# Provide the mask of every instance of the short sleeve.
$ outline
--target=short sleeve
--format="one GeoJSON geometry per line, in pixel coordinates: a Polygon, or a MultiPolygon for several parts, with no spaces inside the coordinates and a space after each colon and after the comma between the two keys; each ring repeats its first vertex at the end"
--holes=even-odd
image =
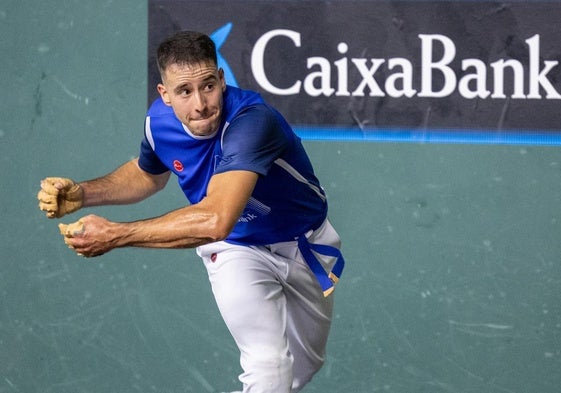
{"type": "Polygon", "coordinates": [[[232,121],[224,133],[222,143],[222,156],[217,166],[215,173],[220,173],[235,170],[247,170],[266,176],[274,161],[286,150],[288,140],[281,123],[275,112],[265,105],[255,105],[247,108],[232,121]]]}
{"type": "Polygon", "coordinates": [[[161,161],[155,153],[146,137],[145,137],[141,143],[140,148],[140,152],[138,162],[139,167],[143,170],[151,174],[156,175],[164,173],[169,170],[161,161]]]}

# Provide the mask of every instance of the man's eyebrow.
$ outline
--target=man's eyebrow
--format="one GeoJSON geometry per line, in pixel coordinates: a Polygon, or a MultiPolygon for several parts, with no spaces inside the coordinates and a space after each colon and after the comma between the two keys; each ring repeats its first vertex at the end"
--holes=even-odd
{"type": "Polygon", "coordinates": [[[215,75],[213,74],[208,76],[202,80],[202,83],[205,83],[210,81],[214,81],[218,80],[218,77],[215,75]]]}
{"type": "Polygon", "coordinates": [[[191,86],[191,83],[184,83],[174,88],[174,92],[178,94],[186,90],[189,90],[191,86]]]}
{"type": "MultiPolygon", "coordinates": [[[[181,93],[183,91],[188,90],[192,88],[193,83],[189,82],[186,82],[176,87],[174,90],[177,94],[181,93]]],[[[210,75],[201,80],[200,84],[204,84],[209,82],[210,81],[217,81],[218,77],[214,75],[210,75]]]]}

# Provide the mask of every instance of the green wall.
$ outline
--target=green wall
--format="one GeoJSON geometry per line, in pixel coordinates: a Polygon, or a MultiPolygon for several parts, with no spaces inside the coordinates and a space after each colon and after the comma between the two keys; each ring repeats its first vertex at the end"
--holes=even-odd
{"type": "MultiPolygon", "coordinates": [[[[238,354],[213,302],[204,268],[192,250],[118,250],[97,259],[81,259],[67,249],[58,233],[57,221],[47,220],[37,208],[36,193],[44,176],[65,176],[80,180],[101,175],[136,155],[142,135],[146,96],[147,5],[139,1],[34,1],[2,0],[0,4],[1,96],[0,146],[2,235],[0,244],[0,392],[89,392],[148,393],[219,392],[237,389],[238,354]]],[[[336,311],[327,364],[305,392],[488,393],[554,393],[561,387],[561,156],[557,147],[528,146],[446,145],[308,142],[306,146],[330,198],[331,218],[343,237],[347,268],[338,289],[336,311]]],[[[114,220],[131,220],[159,214],[185,203],[173,180],[160,195],[135,206],[92,209],[61,220],[68,223],[91,211],[114,220]]]]}

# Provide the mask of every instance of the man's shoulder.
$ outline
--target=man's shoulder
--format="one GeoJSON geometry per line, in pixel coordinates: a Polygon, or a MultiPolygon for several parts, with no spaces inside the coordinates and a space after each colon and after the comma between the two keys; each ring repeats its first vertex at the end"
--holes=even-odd
{"type": "Polygon", "coordinates": [[[245,90],[235,87],[231,86],[227,86],[226,92],[224,94],[224,100],[225,110],[227,114],[235,115],[249,106],[259,105],[265,103],[263,99],[260,94],[254,91],[249,90],[245,90]]]}
{"type": "Polygon", "coordinates": [[[165,116],[172,115],[174,114],[173,110],[170,106],[166,105],[160,97],[153,101],[153,102],[150,106],[147,112],[147,116],[152,117],[165,116]]]}

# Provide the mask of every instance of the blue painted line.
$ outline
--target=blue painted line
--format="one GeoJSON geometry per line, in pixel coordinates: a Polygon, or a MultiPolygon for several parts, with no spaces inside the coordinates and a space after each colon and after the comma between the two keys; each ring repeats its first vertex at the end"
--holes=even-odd
{"type": "Polygon", "coordinates": [[[462,129],[444,130],[386,129],[362,129],[339,127],[323,127],[299,125],[293,127],[298,136],[304,140],[319,141],[344,141],[367,142],[387,142],[459,144],[498,144],[521,145],[561,145],[561,130],[545,131],[535,130],[510,130],[506,131],[488,130],[468,130],[462,129]]]}

